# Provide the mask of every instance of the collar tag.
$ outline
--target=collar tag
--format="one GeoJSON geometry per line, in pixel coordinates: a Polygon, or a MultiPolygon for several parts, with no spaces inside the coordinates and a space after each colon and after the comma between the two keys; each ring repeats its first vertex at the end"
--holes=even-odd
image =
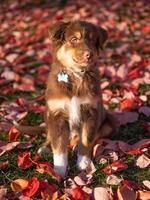
{"type": "Polygon", "coordinates": [[[66,74],[62,72],[58,74],[57,77],[58,82],[62,82],[60,81],[67,83],[68,81],[68,74],[66,74]]]}

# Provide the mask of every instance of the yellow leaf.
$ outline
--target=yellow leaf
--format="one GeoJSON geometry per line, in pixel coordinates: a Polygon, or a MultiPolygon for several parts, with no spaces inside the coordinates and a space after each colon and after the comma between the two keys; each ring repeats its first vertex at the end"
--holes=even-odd
{"type": "Polygon", "coordinates": [[[19,192],[26,188],[28,184],[28,181],[23,179],[18,179],[14,180],[11,184],[11,187],[14,192],[19,192]]]}

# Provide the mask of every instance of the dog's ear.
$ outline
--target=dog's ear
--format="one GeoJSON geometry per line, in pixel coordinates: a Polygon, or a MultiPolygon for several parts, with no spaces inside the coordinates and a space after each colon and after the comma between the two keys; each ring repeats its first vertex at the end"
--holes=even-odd
{"type": "Polygon", "coordinates": [[[98,27],[97,28],[97,34],[98,36],[96,41],[96,45],[97,49],[102,49],[103,50],[105,45],[108,38],[108,34],[106,30],[104,28],[98,27]]]}
{"type": "Polygon", "coordinates": [[[50,27],[49,32],[50,41],[51,39],[53,42],[58,41],[63,42],[65,39],[65,33],[66,29],[70,23],[71,22],[58,21],[60,22],[55,23],[54,25],[50,27]]]}

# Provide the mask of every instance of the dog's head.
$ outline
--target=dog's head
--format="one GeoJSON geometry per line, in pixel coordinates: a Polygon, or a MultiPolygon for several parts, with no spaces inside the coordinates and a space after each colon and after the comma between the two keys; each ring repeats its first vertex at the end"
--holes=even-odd
{"type": "Polygon", "coordinates": [[[81,21],[66,22],[60,21],[51,27],[50,32],[51,42],[52,40],[53,51],[55,55],[57,60],[63,65],[68,68],[71,68],[77,71],[78,70],[82,70],[94,65],[98,57],[101,48],[102,50],[103,48],[108,36],[106,30],[100,27],[99,27],[87,22],[81,21]]]}

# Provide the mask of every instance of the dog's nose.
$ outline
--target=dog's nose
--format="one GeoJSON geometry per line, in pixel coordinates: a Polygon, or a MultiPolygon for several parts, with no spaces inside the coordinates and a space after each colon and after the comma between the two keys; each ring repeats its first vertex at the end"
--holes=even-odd
{"type": "Polygon", "coordinates": [[[90,59],[91,55],[92,55],[90,51],[89,50],[85,50],[87,51],[84,51],[84,55],[83,53],[84,59],[88,59],[86,60],[90,59]]]}

